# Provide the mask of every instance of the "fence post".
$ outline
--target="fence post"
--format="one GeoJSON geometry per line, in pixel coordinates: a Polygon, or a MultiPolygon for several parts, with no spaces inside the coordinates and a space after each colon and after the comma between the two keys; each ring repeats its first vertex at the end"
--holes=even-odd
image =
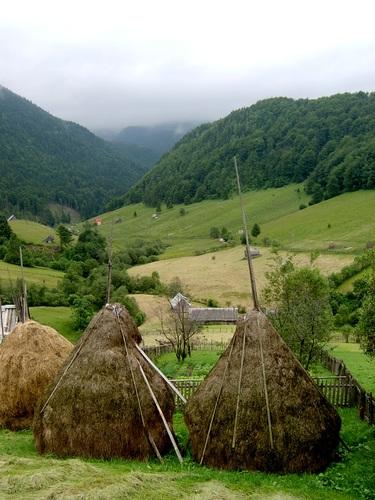
{"type": "Polygon", "coordinates": [[[364,390],[360,389],[359,408],[359,418],[360,416],[361,420],[364,420],[365,416],[366,397],[366,394],[364,390]]]}
{"type": "Polygon", "coordinates": [[[369,395],[369,423],[371,426],[374,422],[374,404],[375,400],[373,399],[372,392],[369,395]]]}

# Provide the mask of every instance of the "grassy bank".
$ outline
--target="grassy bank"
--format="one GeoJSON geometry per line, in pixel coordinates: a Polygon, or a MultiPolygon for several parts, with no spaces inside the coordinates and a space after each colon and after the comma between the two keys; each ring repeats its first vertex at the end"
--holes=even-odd
{"type": "MultiPolygon", "coordinates": [[[[40,285],[44,285],[48,288],[56,287],[57,283],[64,277],[62,272],[47,268],[36,267],[32,268],[24,267],[24,276],[27,283],[36,283],[40,285]]],[[[0,280],[7,284],[10,280],[14,281],[18,278],[21,278],[21,267],[16,265],[11,264],[0,261],[0,280]]]]}

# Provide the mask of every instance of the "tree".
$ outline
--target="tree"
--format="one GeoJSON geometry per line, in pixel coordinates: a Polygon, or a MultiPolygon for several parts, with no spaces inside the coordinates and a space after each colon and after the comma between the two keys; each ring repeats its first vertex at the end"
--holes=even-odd
{"type": "Polygon", "coordinates": [[[366,296],[364,298],[360,312],[357,330],[359,334],[361,347],[364,353],[372,357],[375,357],[375,267],[373,264],[372,275],[368,283],[367,292],[366,296]]]}
{"type": "Polygon", "coordinates": [[[332,321],[332,313],[329,301],[329,287],[328,282],[320,273],[319,269],[308,267],[296,268],[290,257],[284,260],[280,257],[276,257],[276,264],[271,272],[266,274],[268,282],[264,295],[266,303],[274,309],[274,313],[270,318],[285,341],[293,351],[306,369],[316,360],[321,349],[329,340],[332,321]]]}
{"type": "Polygon", "coordinates": [[[57,227],[56,232],[58,235],[60,242],[60,248],[63,249],[67,247],[72,241],[73,237],[69,229],[64,226],[64,225],[61,224],[57,227]]]}
{"type": "Polygon", "coordinates": [[[5,216],[1,215],[0,218],[0,244],[4,242],[9,240],[13,233],[13,232],[5,216]]]}
{"type": "Polygon", "coordinates": [[[182,306],[175,309],[170,309],[166,315],[160,310],[160,332],[171,344],[175,352],[178,361],[184,361],[187,356],[191,356],[191,338],[200,331],[200,324],[191,320],[189,312],[189,308],[186,304],[182,304],[182,306]]]}
{"type": "Polygon", "coordinates": [[[261,233],[260,227],[256,222],[253,226],[251,231],[251,235],[255,238],[261,233]]]}
{"type": "Polygon", "coordinates": [[[210,230],[210,237],[214,239],[216,239],[220,238],[220,231],[218,227],[211,227],[210,230]]]}

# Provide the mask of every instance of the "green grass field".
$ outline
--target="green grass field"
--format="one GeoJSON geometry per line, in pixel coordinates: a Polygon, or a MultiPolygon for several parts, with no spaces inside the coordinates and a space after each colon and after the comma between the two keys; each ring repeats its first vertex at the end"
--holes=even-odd
{"type": "MultiPolygon", "coordinates": [[[[228,200],[211,200],[184,206],[176,206],[168,210],[164,205],[158,220],[151,218],[156,209],[143,206],[143,204],[131,205],[102,215],[102,224],[98,229],[108,238],[111,232],[112,220],[119,223],[113,223],[113,243],[115,248],[122,249],[138,239],[152,240],[160,239],[170,245],[161,258],[176,257],[186,255],[193,255],[197,252],[203,252],[216,248],[225,248],[225,244],[210,238],[209,233],[211,227],[216,226],[220,228],[224,226],[231,232],[238,243],[242,226],[238,196],[228,200]],[[181,208],[185,209],[186,213],[183,217],[179,213],[181,208]],[[137,218],[132,215],[137,212],[137,218]]],[[[286,187],[245,193],[244,200],[250,223],[258,222],[261,226],[266,223],[298,210],[301,203],[306,203],[307,198],[301,185],[291,185],[286,187]]]]}
{"type": "Polygon", "coordinates": [[[349,370],[366,391],[371,392],[375,395],[375,360],[368,357],[361,351],[359,344],[354,343],[334,342],[329,350],[336,358],[343,360],[349,370]]]}
{"type": "Polygon", "coordinates": [[[315,249],[327,252],[329,245],[334,244],[336,248],[331,251],[354,253],[365,248],[367,241],[375,241],[375,221],[369,216],[375,209],[375,190],[347,193],[312,206],[300,211],[283,216],[264,225],[263,233],[278,241],[285,247],[292,250],[302,251],[315,249]]]}
{"type": "MultiPolygon", "coordinates": [[[[13,432],[0,429],[0,499],[106,499],[111,500],[128,498],[137,499],[167,500],[176,498],[209,500],[214,499],[230,500],[247,498],[277,500],[314,499],[331,500],[370,499],[375,497],[375,430],[359,420],[355,410],[340,410],[343,423],[342,436],[351,451],[341,450],[341,459],[321,474],[294,474],[282,475],[257,472],[228,472],[202,467],[193,462],[188,452],[182,467],[171,453],[162,465],[156,461],[145,462],[114,460],[110,461],[74,459],[59,459],[52,456],[39,456],[35,449],[31,431],[13,432]]],[[[174,429],[181,447],[186,443],[187,433],[181,414],[176,414],[174,429]]]]}
{"type": "Polygon", "coordinates": [[[52,327],[74,344],[77,341],[80,335],[73,330],[71,315],[71,308],[67,307],[51,307],[40,306],[36,307],[31,307],[30,310],[31,318],[41,323],[52,327]]]}
{"type": "Polygon", "coordinates": [[[28,243],[39,244],[43,244],[44,239],[51,234],[55,239],[55,244],[58,244],[58,239],[54,229],[50,227],[32,221],[19,219],[10,222],[10,225],[15,234],[21,239],[28,243]]]}
{"type": "MultiPolygon", "coordinates": [[[[365,247],[366,243],[375,239],[375,222],[367,215],[375,210],[375,190],[347,193],[299,211],[299,204],[308,202],[301,185],[292,185],[286,187],[245,193],[244,197],[250,229],[255,221],[261,225],[261,233],[256,242],[260,244],[264,236],[277,242],[285,249],[300,251],[318,250],[324,252],[356,253],[365,247]]],[[[242,228],[238,196],[228,200],[210,200],[186,206],[176,206],[170,210],[163,206],[159,219],[155,220],[151,217],[155,210],[139,204],[125,207],[102,215],[102,224],[98,229],[109,238],[113,219],[113,239],[115,248],[120,249],[132,244],[137,239],[144,239],[148,240],[161,239],[170,245],[161,258],[166,258],[193,255],[197,253],[224,248],[225,244],[209,238],[209,229],[214,226],[220,227],[225,226],[233,235],[237,244],[239,243],[239,232],[242,228]],[[186,209],[186,215],[179,216],[180,208],[186,209]],[[132,215],[137,212],[137,218],[132,215]]]]}
{"type": "MultiPolygon", "coordinates": [[[[35,283],[40,285],[44,285],[49,288],[56,287],[57,283],[64,277],[62,272],[46,268],[36,267],[32,268],[24,267],[24,276],[27,283],[35,283]]],[[[2,281],[4,285],[8,284],[10,280],[14,281],[21,277],[21,267],[16,265],[10,264],[0,261],[0,281],[2,281]]]]}

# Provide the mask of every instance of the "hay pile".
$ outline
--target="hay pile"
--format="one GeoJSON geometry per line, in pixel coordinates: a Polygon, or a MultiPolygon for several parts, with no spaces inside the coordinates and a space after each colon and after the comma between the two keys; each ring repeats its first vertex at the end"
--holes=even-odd
{"type": "Polygon", "coordinates": [[[53,379],[73,348],[72,344],[52,328],[40,324],[34,321],[28,321],[24,323],[19,323],[10,335],[6,337],[0,348],[0,427],[5,427],[12,430],[18,430],[31,427],[35,407],[46,387],[53,379]]]}
{"type": "Polygon", "coordinates": [[[174,398],[167,385],[136,349],[136,344],[142,340],[136,326],[126,309],[118,304],[105,306],[94,318],[54,382],[46,393],[44,400],[35,416],[33,428],[37,448],[40,453],[52,452],[60,456],[78,456],[103,458],[120,457],[145,459],[156,455],[148,437],[153,439],[160,453],[164,453],[170,449],[170,441],[138,365],[142,366],[167,421],[171,428],[174,408],[174,398]],[[133,375],[145,424],[143,428],[137,395],[133,381],[133,375]],[[47,400],[57,383],[57,387],[51,398],[47,400]],[[124,338],[129,354],[128,358],[124,342],[124,338]]]}
{"type": "Polygon", "coordinates": [[[334,459],[337,446],[339,442],[340,418],[335,410],[319,391],[316,386],[262,312],[254,311],[239,323],[231,343],[210,373],[187,403],[185,418],[190,434],[194,459],[201,461],[211,419],[212,425],[202,463],[219,468],[290,472],[314,472],[322,470],[334,459]],[[244,338],[245,342],[241,389],[238,391],[244,338]],[[234,448],[233,439],[238,394],[239,392],[237,428],[234,448]],[[266,398],[266,391],[268,395],[271,426],[268,425],[266,398]],[[261,347],[263,352],[263,362],[267,390],[265,390],[261,354],[261,347]],[[270,427],[274,446],[271,446],[270,427]],[[212,420],[216,402],[218,406],[212,420]],[[216,400],[221,388],[221,397],[216,400]]]}

